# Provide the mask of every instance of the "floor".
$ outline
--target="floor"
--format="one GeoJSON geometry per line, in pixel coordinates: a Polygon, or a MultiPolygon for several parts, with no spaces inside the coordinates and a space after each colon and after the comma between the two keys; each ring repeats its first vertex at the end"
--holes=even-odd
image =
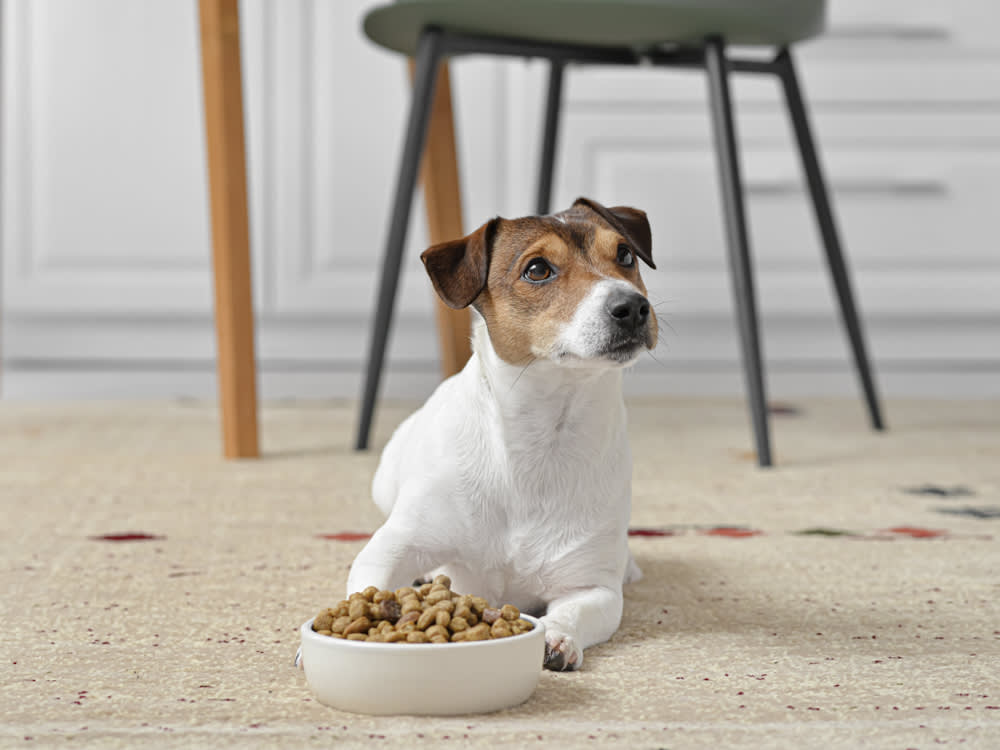
{"type": "MultiPolygon", "coordinates": [[[[544,675],[528,703],[497,714],[455,718],[371,717],[348,714],[317,704],[293,661],[299,624],[342,596],[348,565],[380,519],[367,494],[377,455],[349,449],[356,412],[352,402],[285,402],[262,409],[263,459],[228,463],[219,458],[217,417],[212,404],[197,402],[0,403],[0,502],[8,522],[0,527],[4,670],[0,683],[0,746],[66,746],[69,740],[99,747],[261,747],[303,745],[582,747],[932,747],[942,743],[994,749],[1000,739],[1000,401],[889,401],[889,433],[870,433],[856,400],[805,400],[773,406],[777,468],[756,469],[742,401],[656,398],[629,402],[635,466],[632,550],[646,577],[627,588],[623,625],[611,641],[588,651],[583,671],[544,675]]],[[[374,438],[381,444],[414,404],[397,402],[382,409],[374,438]]]]}

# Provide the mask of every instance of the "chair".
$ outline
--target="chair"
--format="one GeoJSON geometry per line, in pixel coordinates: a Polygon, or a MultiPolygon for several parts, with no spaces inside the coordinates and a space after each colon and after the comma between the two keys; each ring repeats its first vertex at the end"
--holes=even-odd
{"type": "Polygon", "coordinates": [[[759,342],[754,281],[744,207],[737,137],[729,86],[730,73],[776,75],[782,85],[830,271],[873,428],[884,429],[879,402],[849,276],[790,47],[822,32],[826,0],[467,0],[404,0],[370,10],[363,23],[366,34],[379,45],[417,58],[414,87],[383,262],[356,443],[358,450],[367,447],[397,286],[410,209],[439,66],[448,58],[470,53],[549,59],[550,68],[536,206],[538,214],[548,213],[564,70],[568,63],[704,68],[707,76],[733,290],[750,413],[759,466],[772,465],[764,375],[759,342]],[[732,58],[726,50],[729,45],[773,47],[778,51],[770,60],[732,58]]]}

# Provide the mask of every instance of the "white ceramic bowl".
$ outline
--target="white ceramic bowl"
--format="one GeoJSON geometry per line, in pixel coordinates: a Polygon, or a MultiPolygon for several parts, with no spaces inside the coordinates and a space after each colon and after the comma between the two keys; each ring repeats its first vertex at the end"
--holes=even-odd
{"type": "Polygon", "coordinates": [[[366,714],[406,714],[449,715],[490,712],[520,704],[530,697],[540,678],[544,656],[544,627],[537,618],[521,615],[535,626],[527,633],[500,639],[442,644],[372,643],[333,638],[313,632],[311,620],[301,626],[301,658],[307,681],[320,702],[339,709],[366,714]]]}

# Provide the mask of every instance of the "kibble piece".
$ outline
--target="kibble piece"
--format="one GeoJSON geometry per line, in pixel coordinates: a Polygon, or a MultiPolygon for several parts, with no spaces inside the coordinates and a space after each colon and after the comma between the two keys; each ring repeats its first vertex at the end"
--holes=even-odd
{"type": "Polygon", "coordinates": [[[343,634],[345,629],[352,621],[349,615],[345,615],[337,618],[332,624],[330,629],[335,633],[343,634]]]}
{"type": "Polygon", "coordinates": [[[410,643],[427,643],[429,640],[427,636],[424,632],[417,630],[410,632],[407,636],[406,641],[410,643]]]}
{"type": "Polygon", "coordinates": [[[419,618],[421,613],[418,611],[410,611],[402,614],[395,624],[397,629],[408,624],[415,624],[419,618]]]}
{"type": "Polygon", "coordinates": [[[368,617],[362,616],[351,622],[343,631],[345,636],[349,636],[353,634],[362,633],[366,633],[371,626],[371,622],[368,617]]]}
{"type": "Polygon", "coordinates": [[[346,640],[366,641],[369,639],[367,634],[361,633],[352,633],[345,636],[346,640]]]}
{"type": "Polygon", "coordinates": [[[331,626],[335,618],[331,609],[327,609],[317,615],[313,622],[313,630],[318,632],[331,629],[331,626]]]}
{"type": "Polygon", "coordinates": [[[436,590],[432,590],[425,596],[424,600],[428,603],[433,605],[446,600],[450,600],[451,592],[446,589],[442,588],[436,590]]]}
{"type": "Polygon", "coordinates": [[[413,595],[403,599],[401,607],[401,611],[404,615],[410,612],[422,612],[422,603],[418,596],[413,595]]]}
{"type": "Polygon", "coordinates": [[[354,598],[350,601],[348,615],[352,621],[369,614],[369,603],[362,597],[354,598]]]}
{"type": "Polygon", "coordinates": [[[394,631],[389,631],[384,635],[385,642],[394,643],[394,642],[405,641],[409,633],[399,631],[392,630],[394,631]]]}
{"type": "Polygon", "coordinates": [[[481,616],[485,609],[489,608],[489,604],[485,598],[474,596],[470,598],[470,607],[477,616],[481,616]]]}
{"type": "Polygon", "coordinates": [[[371,605],[375,611],[375,618],[391,623],[395,623],[400,619],[402,612],[402,608],[399,602],[394,599],[383,599],[377,604],[371,605]]]}
{"type": "Polygon", "coordinates": [[[490,636],[490,626],[484,623],[480,623],[480,624],[466,630],[466,639],[471,641],[484,640],[488,639],[490,636]]]}
{"type": "Polygon", "coordinates": [[[443,586],[447,589],[450,589],[452,583],[450,577],[444,574],[440,574],[433,579],[432,584],[439,584],[443,586]]]}
{"type": "Polygon", "coordinates": [[[513,635],[513,631],[508,620],[502,619],[497,619],[490,628],[491,637],[496,638],[508,637],[513,635]]]}
{"type": "Polygon", "coordinates": [[[511,604],[505,604],[500,610],[502,618],[509,621],[514,621],[520,619],[520,612],[518,608],[511,604]]]}
{"type": "Polygon", "coordinates": [[[379,590],[376,586],[368,586],[361,592],[365,599],[370,602],[372,601],[374,596],[379,590]]]}
{"type": "Polygon", "coordinates": [[[431,625],[425,632],[428,638],[432,638],[436,635],[439,635],[449,639],[450,634],[444,626],[438,625],[431,625]]]}
{"type": "Polygon", "coordinates": [[[349,613],[349,602],[346,600],[341,600],[338,604],[334,609],[334,614],[336,617],[347,616],[349,613]]]}
{"type": "Polygon", "coordinates": [[[324,635],[328,636],[332,635],[332,631],[328,629],[322,629],[315,631],[322,635],[324,635]]]}
{"type": "Polygon", "coordinates": [[[411,587],[401,587],[395,591],[396,597],[398,601],[402,602],[406,598],[410,596],[414,596],[417,592],[411,587]]]}
{"type": "Polygon", "coordinates": [[[432,624],[436,621],[437,611],[436,609],[428,609],[422,613],[417,621],[416,625],[416,629],[424,631],[432,624]]]}
{"type": "Polygon", "coordinates": [[[423,583],[417,590],[421,597],[425,597],[429,594],[431,589],[433,585],[432,583],[423,583]]]}
{"type": "Polygon", "coordinates": [[[454,633],[456,633],[467,630],[470,627],[468,622],[464,617],[456,616],[451,618],[449,625],[450,630],[454,633]]]}
{"type": "Polygon", "coordinates": [[[451,617],[450,613],[446,610],[440,608],[436,608],[435,624],[439,626],[446,627],[450,624],[451,617]]]}
{"type": "Polygon", "coordinates": [[[377,604],[389,600],[396,600],[396,594],[394,591],[386,590],[379,590],[373,595],[372,601],[377,604]]]}

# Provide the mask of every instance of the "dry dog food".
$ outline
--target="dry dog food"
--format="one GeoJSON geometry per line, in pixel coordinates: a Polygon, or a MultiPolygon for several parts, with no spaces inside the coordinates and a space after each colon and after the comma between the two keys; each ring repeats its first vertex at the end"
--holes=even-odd
{"type": "Polygon", "coordinates": [[[353,593],[334,607],[324,609],[313,620],[313,630],[329,637],[372,642],[441,643],[484,640],[507,637],[533,630],[533,624],[521,618],[519,609],[509,603],[495,609],[482,597],[456,594],[450,590],[451,582],[447,576],[439,575],[431,582],[415,587],[405,587],[392,591],[368,587],[364,591],[353,593]]]}

